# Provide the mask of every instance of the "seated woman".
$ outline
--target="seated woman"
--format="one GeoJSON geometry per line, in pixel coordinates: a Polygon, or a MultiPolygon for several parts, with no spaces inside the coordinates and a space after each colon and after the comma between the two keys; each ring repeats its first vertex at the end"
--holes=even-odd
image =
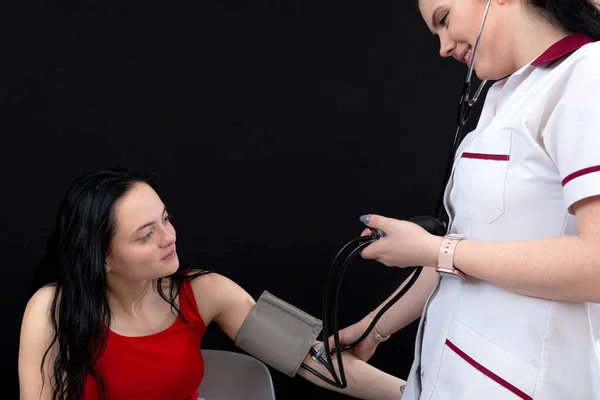
{"type": "MultiPolygon", "coordinates": [[[[233,340],[255,303],[254,299],[239,286],[224,276],[180,265],[176,250],[176,234],[165,206],[156,192],[152,181],[141,175],[118,169],[111,169],[83,175],[74,182],[61,204],[54,231],[49,239],[45,256],[37,271],[33,294],[26,307],[22,324],[19,357],[19,374],[21,399],[166,399],[197,400],[196,392],[203,378],[204,369],[200,346],[207,325],[213,321],[233,340]]],[[[376,369],[348,353],[343,354],[349,387],[341,391],[328,385],[303,369],[297,373],[317,384],[362,399],[398,399],[403,381],[376,369]]],[[[325,375],[326,371],[307,355],[305,363],[325,375]]]]}

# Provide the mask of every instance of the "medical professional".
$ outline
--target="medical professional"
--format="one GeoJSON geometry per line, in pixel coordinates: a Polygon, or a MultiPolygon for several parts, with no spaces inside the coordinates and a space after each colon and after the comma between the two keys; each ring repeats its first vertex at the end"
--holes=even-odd
{"type": "MultiPolygon", "coordinates": [[[[433,236],[415,224],[371,214],[360,218],[370,228],[384,230],[388,236],[366,247],[361,256],[395,267],[423,265],[423,272],[411,290],[380,319],[373,334],[352,352],[367,361],[377,346],[395,332],[420,317],[414,359],[403,394],[403,400],[457,400],[526,399],[545,400],[600,400],[600,197],[600,42],[600,15],[596,6],[587,0],[420,0],[419,9],[428,27],[441,40],[440,56],[454,58],[469,65],[474,60],[474,69],[479,79],[495,81],[489,88],[477,127],[465,137],[457,151],[443,202],[450,219],[448,237],[433,236]]],[[[350,343],[363,332],[381,307],[341,332],[342,344],[350,343]]]]}

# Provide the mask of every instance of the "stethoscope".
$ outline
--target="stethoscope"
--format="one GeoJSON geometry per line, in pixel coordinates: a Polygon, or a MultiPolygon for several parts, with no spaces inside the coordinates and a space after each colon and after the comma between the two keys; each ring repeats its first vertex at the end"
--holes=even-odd
{"type": "MultiPolygon", "coordinates": [[[[356,346],[368,336],[384,313],[396,303],[416,282],[422,271],[422,266],[415,267],[411,276],[404,288],[385,304],[372,320],[366,331],[356,341],[341,348],[339,337],[338,318],[340,284],[349,262],[364,248],[370,244],[386,236],[385,232],[372,229],[373,234],[369,236],[362,236],[351,240],[343,246],[334,259],[330,268],[322,304],[322,313],[323,327],[322,332],[323,346],[317,345],[313,346],[310,351],[312,359],[324,366],[331,375],[333,379],[328,378],[304,363],[300,366],[332,386],[343,389],[347,386],[342,357],[337,357],[337,364],[340,376],[336,373],[332,357],[333,352],[339,354],[356,346]],[[330,332],[333,332],[334,348],[330,349],[329,342],[330,332]]],[[[446,234],[448,229],[447,223],[443,222],[444,198],[446,187],[451,175],[456,153],[462,139],[464,127],[468,121],[474,105],[488,80],[483,80],[474,94],[470,99],[471,81],[475,59],[484,25],[491,2],[487,0],[486,5],[480,26],[471,61],[461,94],[457,115],[458,124],[447,165],[443,183],[436,207],[435,213],[436,217],[426,216],[416,217],[408,220],[419,225],[433,235],[442,236],[446,234]]]]}

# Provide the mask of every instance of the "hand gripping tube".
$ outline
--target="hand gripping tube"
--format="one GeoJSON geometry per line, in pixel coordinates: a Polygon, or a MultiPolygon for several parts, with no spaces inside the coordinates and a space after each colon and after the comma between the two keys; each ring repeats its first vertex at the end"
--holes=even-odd
{"type": "Polygon", "coordinates": [[[322,321],[279,299],[268,292],[264,291],[244,321],[236,337],[235,342],[236,346],[270,366],[289,376],[294,377],[322,329],[322,321]]]}

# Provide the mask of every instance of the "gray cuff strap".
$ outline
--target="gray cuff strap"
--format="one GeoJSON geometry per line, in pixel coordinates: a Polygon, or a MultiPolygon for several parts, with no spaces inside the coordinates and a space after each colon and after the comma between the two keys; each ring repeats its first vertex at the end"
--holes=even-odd
{"type": "Polygon", "coordinates": [[[322,321],[315,318],[265,291],[251,310],[241,327],[236,338],[236,346],[270,366],[289,376],[294,377],[322,329],[322,321]]]}

